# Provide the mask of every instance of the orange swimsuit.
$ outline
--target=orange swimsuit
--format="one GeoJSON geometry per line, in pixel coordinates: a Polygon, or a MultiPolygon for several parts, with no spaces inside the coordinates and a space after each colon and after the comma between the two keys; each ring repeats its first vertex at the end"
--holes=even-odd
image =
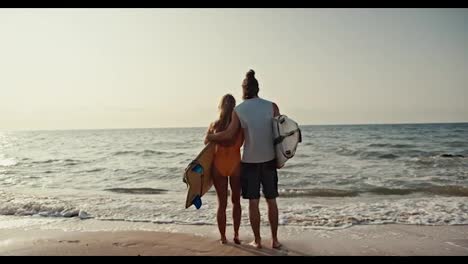
{"type": "Polygon", "coordinates": [[[216,145],[214,160],[214,165],[218,171],[222,176],[232,176],[236,168],[240,164],[241,158],[240,149],[243,143],[244,139],[243,132],[241,128],[236,136],[234,144],[230,146],[223,146],[219,144],[216,145]]]}

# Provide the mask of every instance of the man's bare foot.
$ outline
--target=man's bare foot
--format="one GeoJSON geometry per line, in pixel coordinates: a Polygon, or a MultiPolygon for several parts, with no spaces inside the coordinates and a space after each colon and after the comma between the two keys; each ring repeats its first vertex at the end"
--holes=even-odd
{"type": "Polygon", "coordinates": [[[272,244],[272,248],[275,249],[279,249],[283,246],[282,245],[279,241],[275,240],[277,241],[273,241],[272,244]]]}
{"type": "Polygon", "coordinates": [[[255,241],[251,241],[253,242],[249,243],[249,245],[254,247],[258,249],[261,249],[262,247],[261,242],[256,243],[258,242],[255,241]]]}
{"type": "Polygon", "coordinates": [[[222,244],[226,244],[227,242],[227,238],[224,236],[225,237],[221,237],[220,242],[222,244]]]}

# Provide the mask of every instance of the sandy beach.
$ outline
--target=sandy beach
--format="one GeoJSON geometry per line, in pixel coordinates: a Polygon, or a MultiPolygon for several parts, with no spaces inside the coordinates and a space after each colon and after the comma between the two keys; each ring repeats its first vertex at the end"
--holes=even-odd
{"type": "MultiPolygon", "coordinates": [[[[445,256],[468,256],[468,226],[436,226],[392,225],[370,226],[356,226],[346,229],[329,231],[323,230],[308,230],[283,240],[284,247],[280,250],[274,250],[269,247],[269,239],[265,237],[264,248],[259,250],[247,245],[251,238],[247,233],[244,237],[241,245],[236,245],[231,242],[225,245],[221,245],[213,234],[199,235],[184,233],[149,231],[66,231],[58,229],[42,229],[38,228],[26,230],[20,228],[4,229],[0,230],[0,255],[117,255],[136,256],[140,255],[165,256],[309,256],[373,255],[400,256],[436,255],[445,256]]],[[[195,228],[204,233],[208,228],[195,228]]]]}

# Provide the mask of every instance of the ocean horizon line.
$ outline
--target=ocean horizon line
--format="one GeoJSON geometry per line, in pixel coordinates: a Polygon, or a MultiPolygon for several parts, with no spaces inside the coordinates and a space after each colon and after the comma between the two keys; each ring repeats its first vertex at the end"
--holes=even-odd
{"type": "MultiPolygon", "coordinates": [[[[206,128],[207,126],[163,126],[159,127],[126,127],[104,128],[68,128],[46,129],[16,129],[0,128],[0,132],[30,131],[80,131],[84,130],[88,131],[99,130],[134,130],[157,129],[189,129],[206,128]]],[[[438,125],[461,124],[468,124],[468,121],[456,121],[454,122],[412,122],[390,123],[336,123],[314,124],[309,124],[299,125],[302,127],[325,126],[378,126],[401,125],[438,125]]]]}

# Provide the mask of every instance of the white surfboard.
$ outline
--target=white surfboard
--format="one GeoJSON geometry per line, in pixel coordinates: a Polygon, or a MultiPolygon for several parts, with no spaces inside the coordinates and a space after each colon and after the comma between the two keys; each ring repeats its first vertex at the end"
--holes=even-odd
{"type": "Polygon", "coordinates": [[[298,143],[302,142],[301,130],[296,122],[285,115],[281,115],[273,118],[273,131],[275,150],[276,155],[277,167],[279,168],[283,167],[287,160],[291,159],[295,155],[298,143]]]}

